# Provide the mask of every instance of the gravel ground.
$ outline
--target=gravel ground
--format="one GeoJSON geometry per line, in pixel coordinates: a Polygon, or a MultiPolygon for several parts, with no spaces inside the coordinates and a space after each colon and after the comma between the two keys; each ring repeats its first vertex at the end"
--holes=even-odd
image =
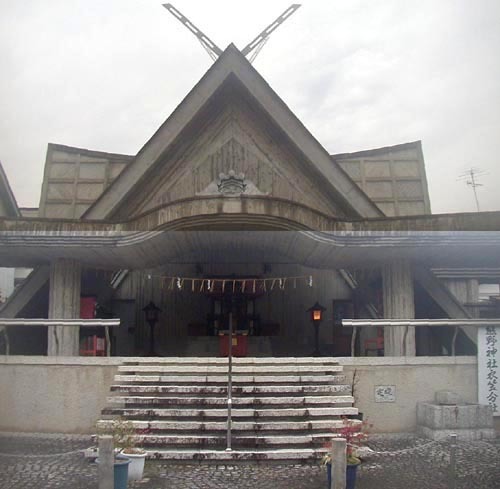
{"type": "MultiPolygon", "coordinates": [[[[83,458],[80,450],[91,445],[90,437],[57,435],[11,434],[0,434],[0,489],[97,489],[97,467],[83,458]]],[[[258,489],[326,489],[326,478],[325,469],[317,465],[250,463],[230,465],[206,464],[172,464],[159,461],[147,463],[144,481],[129,485],[130,489],[258,489]]],[[[417,489],[448,489],[449,444],[433,442],[411,435],[377,435],[370,438],[369,445],[375,452],[360,466],[356,489],[417,489]]],[[[459,443],[457,447],[457,489],[500,489],[500,440],[493,442],[459,443]]]]}

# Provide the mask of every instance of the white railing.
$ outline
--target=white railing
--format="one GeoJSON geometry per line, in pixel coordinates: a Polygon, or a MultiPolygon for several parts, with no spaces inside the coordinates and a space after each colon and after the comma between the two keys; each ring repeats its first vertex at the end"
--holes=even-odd
{"type": "Polygon", "coordinates": [[[76,327],[105,327],[107,355],[109,358],[110,354],[110,344],[109,327],[116,327],[120,326],[120,319],[48,319],[44,318],[40,319],[26,318],[0,318],[0,328],[3,333],[6,346],[6,350],[5,354],[9,356],[10,350],[10,344],[8,336],[7,327],[46,327],[53,326],[76,327]]]}
{"type": "Polygon", "coordinates": [[[408,331],[410,327],[420,327],[424,326],[431,327],[453,327],[455,328],[452,340],[451,355],[455,356],[456,349],[455,345],[459,327],[500,327],[500,318],[493,318],[489,319],[342,319],[342,327],[352,327],[351,352],[351,356],[354,356],[354,347],[356,340],[358,328],[363,327],[404,327],[405,331],[403,337],[402,342],[403,352],[405,348],[408,331]]]}

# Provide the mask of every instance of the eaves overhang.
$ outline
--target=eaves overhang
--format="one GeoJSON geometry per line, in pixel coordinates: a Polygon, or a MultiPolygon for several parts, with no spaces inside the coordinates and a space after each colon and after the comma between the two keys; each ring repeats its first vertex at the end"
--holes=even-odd
{"type": "Polygon", "coordinates": [[[107,269],[141,269],[158,267],[166,264],[205,263],[293,263],[312,268],[325,269],[376,267],[397,259],[407,259],[427,267],[444,266],[450,267],[459,266],[491,267],[498,266],[500,251],[500,232],[452,232],[338,231],[327,232],[307,231],[141,231],[109,231],[93,231],[11,232],[5,231],[0,233],[0,266],[35,266],[48,263],[58,258],[71,258],[79,261],[86,266],[107,269]]]}

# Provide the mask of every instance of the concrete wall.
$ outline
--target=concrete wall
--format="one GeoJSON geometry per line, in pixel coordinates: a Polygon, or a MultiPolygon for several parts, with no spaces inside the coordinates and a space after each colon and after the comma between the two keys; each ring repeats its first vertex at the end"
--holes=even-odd
{"type": "Polygon", "coordinates": [[[80,358],[58,357],[0,356],[0,431],[41,432],[82,433],[91,433],[107,397],[120,359],[80,358]]]}
{"type": "MultiPolygon", "coordinates": [[[[0,431],[91,433],[101,410],[104,406],[117,366],[124,359],[118,358],[85,358],[2,356],[0,360],[0,431]]],[[[372,432],[406,432],[415,430],[417,401],[428,401],[433,399],[435,390],[448,389],[458,392],[466,401],[477,402],[477,362],[475,357],[423,357],[409,358],[397,357],[389,358],[366,357],[362,358],[339,358],[351,380],[355,370],[357,380],[354,387],[355,404],[365,415],[369,422],[374,424],[372,432]],[[396,389],[396,401],[392,403],[375,403],[375,387],[381,385],[393,385],[396,389]]]]}
{"type": "Polygon", "coordinates": [[[369,423],[374,425],[372,432],[410,432],[416,429],[416,402],[421,401],[433,401],[435,391],[447,389],[456,392],[467,402],[477,402],[477,361],[475,357],[360,357],[358,358],[342,358],[341,361],[351,383],[356,371],[353,393],[356,407],[364,414],[369,423]],[[377,386],[395,386],[396,402],[375,402],[375,390],[377,386]]]}

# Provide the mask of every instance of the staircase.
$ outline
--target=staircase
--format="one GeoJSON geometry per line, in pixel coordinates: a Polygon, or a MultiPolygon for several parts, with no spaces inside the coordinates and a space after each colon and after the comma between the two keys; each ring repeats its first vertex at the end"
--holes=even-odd
{"type": "Polygon", "coordinates": [[[148,432],[135,435],[137,444],[147,450],[150,458],[176,461],[189,460],[233,461],[238,460],[291,460],[300,461],[317,460],[327,449],[323,446],[332,439],[332,429],[342,425],[342,416],[357,415],[357,409],[352,406],[351,385],[346,385],[341,366],[331,358],[237,358],[233,360],[232,451],[226,451],[228,360],[223,358],[194,358],[134,358],[120,366],[111,389],[112,394],[98,424],[100,428],[108,427],[119,417],[130,420],[136,428],[148,432]]]}

